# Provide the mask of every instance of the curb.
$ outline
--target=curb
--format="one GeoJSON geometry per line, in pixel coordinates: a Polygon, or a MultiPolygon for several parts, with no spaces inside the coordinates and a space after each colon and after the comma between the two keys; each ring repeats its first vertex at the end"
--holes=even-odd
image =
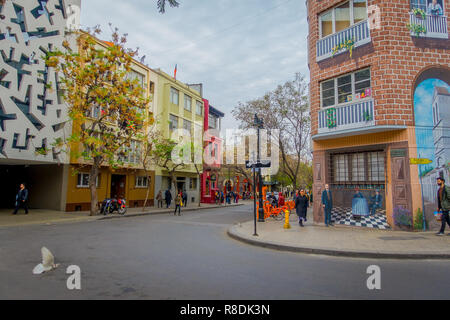
{"type": "Polygon", "coordinates": [[[233,226],[227,230],[227,235],[233,239],[247,244],[275,250],[307,254],[324,255],[338,257],[357,258],[380,259],[416,260],[427,260],[431,259],[436,260],[446,260],[450,259],[450,254],[439,254],[417,253],[404,253],[382,252],[359,251],[343,250],[324,248],[317,248],[293,246],[271,242],[267,242],[259,240],[255,240],[247,236],[242,235],[236,230],[237,226],[233,226]]]}
{"type": "MultiPolygon", "coordinates": [[[[116,215],[111,215],[101,216],[95,220],[106,220],[120,218],[126,218],[153,215],[169,214],[173,213],[173,209],[168,211],[167,212],[167,208],[165,211],[155,211],[147,212],[131,213],[122,215],[114,214],[116,215]]],[[[241,203],[235,204],[227,206],[221,206],[203,207],[187,208],[182,210],[183,212],[187,212],[203,210],[209,209],[226,208],[238,206],[242,206],[245,204],[241,203]]]]}

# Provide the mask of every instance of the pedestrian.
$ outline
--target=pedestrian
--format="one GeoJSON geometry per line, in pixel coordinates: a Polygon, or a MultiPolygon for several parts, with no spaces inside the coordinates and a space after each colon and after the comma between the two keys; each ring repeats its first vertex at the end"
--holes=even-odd
{"type": "Polygon", "coordinates": [[[224,204],[224,195],[223,191],[221,191],[220,196],[220,203],[221,205],[224,204]]]}
{"type": "Polygon", "coordinates": [[[313,202],[313,193],[311,189],[309,192],[309,198],[311,205],[313,202]]]}
{"type": "Polygon", "coordinates": [[[299,225],[304,228],[303,221],[304,219],[306,223],[307,211],[309,204],[309,202],[304,190],[302,188],[299,195],[295,198],[295,202],[296,214],[298,215],[299,219],[299,225]]]}
{"type": "Polygon", "coordinates": [[[21,183],[23,184],[20,184],[20,188],[16,196],[15,209],[13,213],[15,215],[16,215],[19,209],[22,208],[25,210],[25,214],[28,214],[28,191],[25,187],[25,184],[21,183]]]}
{"type": "Polygon", "coordinates": [[[182,192],[182,196],[183,206],[185,206],[186,208],[188,199],[186,191],[184,191],[182,192]]]}
{"type": "Polygon", "coordinates": [[[163,208],[163,203],[162,190],[160,190],[157,195],[156,200],[157,200],[157,204],[158,208],[163,208]]]}
{"type": "Polygon", "coordinates": [[[278,202],[278,206],[281,207],[285,205],[285,198],[282,193],[282,192],[279,193],[278,202]]]}
{"type": "Polygon", "coordinates": [[[176,215],[178,209],[178,214],[180,217],[181,213],[181,206],[183,205],[182,192],[180,191],[176,197],[175,200],[175,208],[174,215],[176,215]]]}
{"type": "Polygon", "coordinates": [[[216,205],[219,204],[219,192],[217,191],[215,191],[215,203],[216,205]]]}
{"type": "Polygon", "coordinates": [[[327,226],[333,226],[333,224],[331,221],[331,214],[333,205],[332,200],[332,193],[330,189],[328,184],[325,184],[325,189],[322,193],[322,199],[321,199],[323,210],[324,208],[325,224],[327,226]]]}
{"type": "Polygon", "coordinates": [[[172,199],[172,195],[169,189],[168,188],[165,192],[165,196],[166,206],[167,209],[170,207],[172,199]]]}
{"type": "Polygon", "coordinates": [[[437,178],[437,183],[439,187],[438,192],[437,190],[438,207],[438,211],[442,212],[441,223],[441,228],[437,235],[440,236],[444,235],[446,224],[447,223],[450,227],[450,219],[449,215],[450,207],[450,187],[445,185],[445,179],[441,177],[437,178]]]}

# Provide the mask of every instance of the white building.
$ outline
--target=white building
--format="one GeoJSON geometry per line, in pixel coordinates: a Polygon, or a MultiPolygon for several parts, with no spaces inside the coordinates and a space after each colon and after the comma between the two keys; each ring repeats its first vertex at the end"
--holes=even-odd
{"type": "Polygon", "coordinates": [[[15,194],[20,183],[26,183],[30,191],[30,206],[40,208],[63,209],[65,193],[63,192],[68,168],[64,155],[49,152],[45,155],[37,152],[43,147],[50,149],[53,142],[59,137],[69,134],[71,130],[67,115],[67,106],[60,98],[57,78],[54,71],[46,67],[42,57],[47,52],[56,48],[62,48],[62,43],[69,28],[77,27],[82,0],[14,0],[5,2],[0,7],[0,171],[1,184],[0,191],[7,207],[15,203],[15,194]]]}

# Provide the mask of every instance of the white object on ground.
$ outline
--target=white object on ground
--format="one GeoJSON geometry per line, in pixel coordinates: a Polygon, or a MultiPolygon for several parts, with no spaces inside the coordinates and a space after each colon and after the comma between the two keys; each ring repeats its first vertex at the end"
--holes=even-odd
{"type": "Polygon", "coordinates": [[[38,264],[33,270],[33,274],[41,274],[45,272],[50,271],[58,267],[60,265],[54,263],[54,257],[50,251],[45,247],[41,248],[42,259],[42,263],[38,264]]]}

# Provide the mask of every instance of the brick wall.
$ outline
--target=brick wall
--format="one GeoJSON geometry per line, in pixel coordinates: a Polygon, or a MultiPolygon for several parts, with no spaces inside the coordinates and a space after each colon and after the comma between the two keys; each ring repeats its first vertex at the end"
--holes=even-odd
{"type": "MultiPolygon", "coordinates": [[[[450,69],[450,39],[418,39],[411,36],[408,28],[410,7],[409,1],[399,0],[369,0],[368,5],[377,5],[381,11],[381,28],[377,30],[371,30],[371,43],[355,49],[351,59],[347,52],[316,63],[316,43],[319,38],[318,14],[344,1],[332,0],[308,0],[309,42],[310,94],[312,125],[312,136],[318,133],[317,113],[320,108],[320,82],[346,73],[366,67],[371,67],[372,95],[375,101],[375,115],[376,125],[395,125],[410,126],[414,125],[414,117],[413,94],[415,81],[422,71],[432,66],[450,69]]],[[[450,18],[450,0],[445,0],[445,15],[450,18]]],[[[447,19],[448,29],[450,31],[450,19],[447,19]]]]}

